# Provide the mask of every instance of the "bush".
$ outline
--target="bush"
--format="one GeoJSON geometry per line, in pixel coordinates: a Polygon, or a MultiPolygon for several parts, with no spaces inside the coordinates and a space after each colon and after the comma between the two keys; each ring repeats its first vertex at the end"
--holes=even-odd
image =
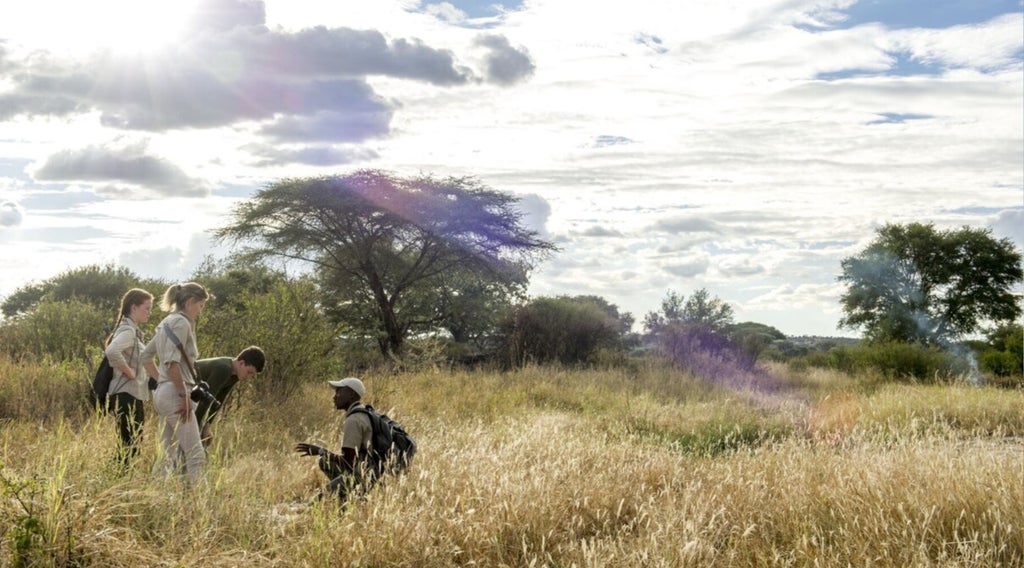
{"type": "Polygon", "coordinates": [[[231,304],[223,304],[219,308],[205,311],[197,334],[201,357],[234,356],[250,344],[262,347],[267,356],[267,365],[255,387],[262,392],[287,397],[298,387],[297,379],[307,377],[321,377],[336,372],[331,360],[335,347],[335,330],[318,308],[318,290],[311,280],[301,280],[274,283],[266,293],[240,291],[236,293],[231,304]]]}
{"type": "Polygon", "coordinates": [[[0,348],[9,356],[16,359],[27,357],[37,359],[48,357],[58,361],[63,360],[91,361],[97,359],[107,337],[112,331],[114,311],[109,312],[77,299],[59,301],[43,300],[31,311],[6,321],[0,327],[0,348]]]}
{"type": "Polygon", "coordinates": [[[520,368],[528,362],[573,365],[591,362],[600,348],[614,345],[620,337],[619,322],[593,302],[579,301],[565,297],[552,298],[542,297],[516,309],[500,324],[501,345],[498,358],[505,364],[520,368]]]}
{"type": "Polygon", "coordinates": [[[932,346],[899,342],[886,342],[853,346],[837,346],[824,353],[813,353],[794,361],[793,365],[798,369],[808,366],[826,368],[849,374],[881,374],[885,379],[901,381],[910,379],[924,382],[943,381],[965,376],[970,373],[970,365],[966,359],[955,354],[932,346]]]}
{"type": "Polygon", "coordinates": [[[1021,373],[1021,357],[1015,354],[1005,351],[988,350],[982,353],[979,362],[981,369],[1000,377],[1004,377],[1021,373]]]}

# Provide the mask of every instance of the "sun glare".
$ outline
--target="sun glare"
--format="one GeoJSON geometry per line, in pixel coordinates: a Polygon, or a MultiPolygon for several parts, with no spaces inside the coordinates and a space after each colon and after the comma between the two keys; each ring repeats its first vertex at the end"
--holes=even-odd
{"type": "Polygon", "coordinates": [[[86,2],[67,2],[63,0],[36,0],[25,4],[18,15],[4,24],[0,24],[0,38],[12,39],[21,43],[56,51],[85,52],[107,49],[126,54],[152,51],[179,39],[197,0],[93,0],[86,2]]]}

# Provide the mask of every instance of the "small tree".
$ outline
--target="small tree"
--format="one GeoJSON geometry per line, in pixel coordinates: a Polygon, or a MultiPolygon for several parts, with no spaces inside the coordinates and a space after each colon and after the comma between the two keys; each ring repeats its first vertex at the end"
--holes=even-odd
{"type": "Polygon", "coordinates": [[[717,297],[712,297],[706,288],[697,289],[688,300],[682,295],[670,289],[662,303],[660,312],[650,312],[645,316],[644,325],[648,332],[657,334],[659,330],[671,325],[700,327],[715,332],[723,332],[732,323],[733,315],[732,307],[717,297]]]}
{"type": "Polygon", "coordinates": [[[700,288],[688,299],[670,290],[663,301],[660,312],[649,312],[645,317],[644,325],[650,339],[663,354],[675,364],[702,376],[715,377],[748,368],[752,361],[743,355],[727,336],[727,331],[732,323],[733,308],[718,297],[713,297],[706,289],[700,288]]]}
{"type": "Polygon", "coordinates": [[[766,349],[775,342],[786,339],[785,334],[771,326],[754,322],[743,322],[729,326],[727,333],[728,338],[737,346],[743,355],[747,366],[752,366],[766,349]]]}
{"type": "Polygon", "coordinates": [[[996,240],[989,229],[962,228],[958,230],[937,231],[932,224],[911,223],[907,225],[886,225],[878,230],[878,237],[863,251],[842,261],[842,274],[837,278],[848,286],[841,299],[844,316],[840,321],[841,326],[853,329],[862,328],[868,341],[907,341],[935,345],[946,345],[974,332],[985,322],[1008,322],[1020,317],[1021,309],[1011,290],[1024,279],[1021,264],[1021,255],[1009,239],[996,240]]]}

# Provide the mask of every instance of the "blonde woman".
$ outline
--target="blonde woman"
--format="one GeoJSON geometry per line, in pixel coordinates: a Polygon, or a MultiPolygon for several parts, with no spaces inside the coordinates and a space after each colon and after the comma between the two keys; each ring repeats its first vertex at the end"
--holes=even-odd
{"type": "Polygon", "coordinates": [[[151,316],[154,296],[145,290],[135,288],[127,291],[121,299],[116,328],[108,341],[105,353],[115,373],[107,393],[117,420],[120,442],[118,461],[123,472],[127,473],[139,452],[144,420],[144,401],[149,400],[148,381],[141,356],[145,345],[143,332],[139,326],[147,322],[151,316]]]}
{"type": "Polygon", "coordinates": [[[169,286],[161,303],[162,310],[170,313],[157,327],[152,340],[143,351],[143,360],[146,370],[158,377],[156,390],[153,396],[161,443],[161,450],[154,468],[155,472],[169,475],[183,469],[192,483],[199,481],[205,469],[206,455],[201,441],[199,428],[190,394],[197,381],[194,364],[199,356],[195,333],[196,323],[210,296],[204,287],[193,282],[169,286]],[[159,367],[154,362],[154,356],[159,362],[159,367]]]}

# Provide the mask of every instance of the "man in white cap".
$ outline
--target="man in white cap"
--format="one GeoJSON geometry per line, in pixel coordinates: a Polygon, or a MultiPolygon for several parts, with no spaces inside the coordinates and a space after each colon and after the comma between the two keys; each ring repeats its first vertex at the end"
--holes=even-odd
{"type": "Polygon", "coordinates": [[[318,501],[326,493],[336,494],[342,503],[352,490],[359,487],[366,491],[376,479],[367,463],[366,457],[371,447],[373,432],[368,413],[355,411],[363,407],[361,400],[365,394],[365,386],[359,378],[350,377],[339,380],[329,380],[328,384],[334,388],[334,404],[336,409],[347,411],[342,430],[341,454],[335,454],[320,446],[306,443],[298,443],[294,449],[303,456],[320,455],[319,467],[330,480],[326,488],[317,495],[318,501]]]}

